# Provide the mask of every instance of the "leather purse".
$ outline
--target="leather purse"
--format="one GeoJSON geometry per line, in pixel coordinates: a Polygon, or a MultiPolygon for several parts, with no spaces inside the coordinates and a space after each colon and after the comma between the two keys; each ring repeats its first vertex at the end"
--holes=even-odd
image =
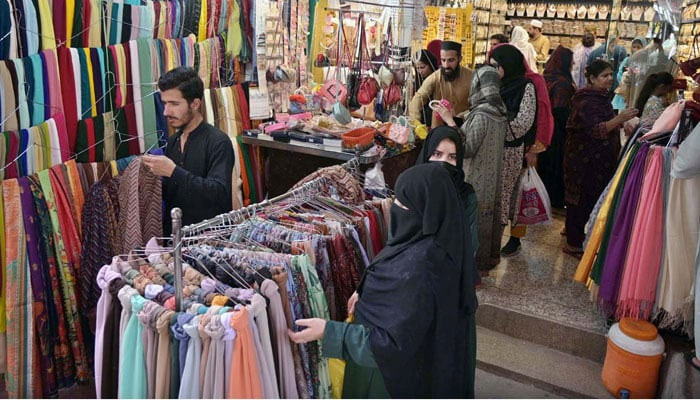
{"type": "Polygon", "coordinates": [[[384,105],[388,107],[392,106],[400,102],[401,98],[401,90],[399,86],[393,81],[384,91],[383,98],[384,105]]]}

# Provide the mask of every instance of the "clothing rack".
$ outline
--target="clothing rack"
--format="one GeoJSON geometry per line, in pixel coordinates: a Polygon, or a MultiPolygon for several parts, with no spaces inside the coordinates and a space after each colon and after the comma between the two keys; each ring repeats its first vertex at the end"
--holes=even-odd
{"type": "MultiPolygon", "coordinates": [[[[171,211],[174,266],[174,284],[176,308],[177,312],[182,311],[183,292],[182,287],[183,278],[182,257],[182,241],[183,235],[189,235],[198,233],[225,223],[237,222],[242,218],[246,216],[251,216],[261,209],[290,198],[298,198],[307,199],[319,193],[319,189],[326,181],[326,177],[318,177],[308,182],[297,188],[270,199],[219,215],[211,219],[206,220],[199,223],[182,227],[182,212],[180,208],[173,208],[171,211]]],[[[356,171],[360,164],[359,154],[353,158],[340,166],[351,171],[356,171]]]]}

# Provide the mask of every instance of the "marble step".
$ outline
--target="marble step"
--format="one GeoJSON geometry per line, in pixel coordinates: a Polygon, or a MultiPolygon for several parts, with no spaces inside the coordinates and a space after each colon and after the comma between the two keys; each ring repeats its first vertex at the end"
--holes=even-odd
{"type": "Polygon", "coordinates": [[[594,331],[569,325],[564,322],[550,320],[495,305],[481,303],[477,312],[477,325],[486,329],[543,346],[589,360],[600,363],[604,361],[606,349],[606,339],[604,334],[594,331]]]}
{"type": "MultiPolygon", "coordinates": [[[[477,326],[477,368],[482,371],[533,387],[552,395],[547,397],[582,398],[613,398],[603,386],[600,378],[602,364],[586,358],[579,357],[542,345],[477,326]]],[[[508,392],[495,393],[494,397],[506,398],[511,396],[508,392]]],[[[480,392],[480,382],[476,380],[476,393],[480,392]]],[[[523,396],[516,393],[511,397],[518,398],[523,396]]]]}

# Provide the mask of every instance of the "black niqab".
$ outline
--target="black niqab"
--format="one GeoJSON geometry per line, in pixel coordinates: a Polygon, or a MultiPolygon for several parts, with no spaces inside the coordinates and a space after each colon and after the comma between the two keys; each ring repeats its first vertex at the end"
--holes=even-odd
{"type": "Polygon", "coordinates": [[[467,230],[458,196],[449,174],[440,163],[429,163],[409,168],[399,178],[396,185],[396,197],[408,210],[393,204],[391,212],[391,239],[367,270],[356,311],[356,321],[369,329],[371,348],[387,389],[391,396],[399,398],[416,397],[469,397],[466,368],[468,354],[466,336],[468,315],[476,310],[476,297],[472,278],[474,267],[473,257],[468,257],[465,248],[467,230]]]}

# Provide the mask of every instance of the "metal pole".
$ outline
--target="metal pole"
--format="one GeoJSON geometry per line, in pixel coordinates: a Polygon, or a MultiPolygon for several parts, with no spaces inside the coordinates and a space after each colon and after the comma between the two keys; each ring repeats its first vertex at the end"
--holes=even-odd
{"type": "Polygon", "coordinates": [[[182,246],[181,248],[182,232],[181,228],[182,220],[182,212],[180,208],[174,208],[171,210],[174,258],[174,273],[175,277],[174,284],[176,303],[176,311],[182,311],[182,303],[183,291],[182,284],[183,280],[182,259],[182,246]]]}

